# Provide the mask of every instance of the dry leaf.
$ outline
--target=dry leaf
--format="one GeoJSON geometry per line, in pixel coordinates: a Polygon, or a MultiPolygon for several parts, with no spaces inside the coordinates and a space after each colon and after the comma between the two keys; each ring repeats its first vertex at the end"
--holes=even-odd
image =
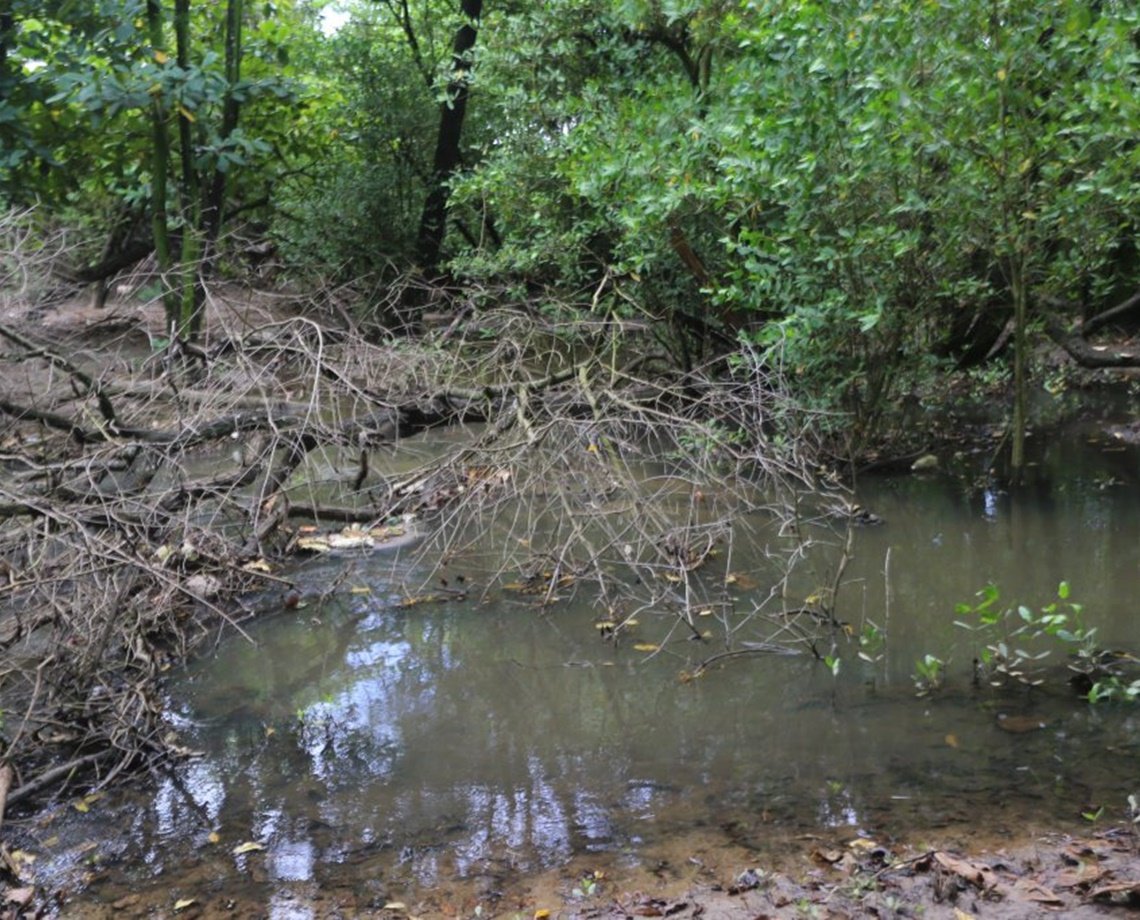
{"type": "Polygon", "coordinates": [[[395,901],[393,902],[389,902],[384,905],[383,909],[401,912],[406,912],[407,908],[404,902],[395,901]]]}
{"type": "Polygon", "coordinates": [[[35,892],[35,888],[31,886],[21,887],[22,888],[9,889],[4,896],[6,902],[22,907],[27,906],[31,901],[35,892]]]}
{"type": "Polygon", "coordinates": [[[978,864],[952,856],[943,852],[935,852],[934,857],[935,861],[945,869],[959,876],[975,886],[984,889],[991,889],[997,886],[998,880],[994,872],[987,866],[978,864]]]}
{"type": "Polygon", "coordinates": [[[1096,865],[1082,865],[1077,869],[1066,869],[1057,874],[1054,885],[1059,888],[1079,888],[1088,887],[1098,882],[1106,875],[1106,871],[1096,865]]]}
{"type": "Polygon", "coordinates": [[[192,898],[187,898],[185,899],[181,899],[175,902],[173,909],[177,912],[185,909],[196,904],[196,899],[192,898]]]}
{"type": "Polygon", "coordinates": [[[1090,899],[1116,901],[1120,895],[1125,895],[1129,900],[1140,896],[1140,882],[1128,881],[1103,885],[1089,892],[1090,899]]]}
{"type": "Polygon", "coordinates": [[[264,845],[255,841],[250,841],[237,845],[232,851],[235,856],[257,851],[261,851],[265,849],[264,845]]]}
{"type": "Polygon", "coordinates": [[[1063,906],[1063,900],[1051,890],[1031,879],[1024,878],[1017,880],[1013,887],[1014,891],[1020,896],[1032,902],[1052,906],[1063,906]]]}

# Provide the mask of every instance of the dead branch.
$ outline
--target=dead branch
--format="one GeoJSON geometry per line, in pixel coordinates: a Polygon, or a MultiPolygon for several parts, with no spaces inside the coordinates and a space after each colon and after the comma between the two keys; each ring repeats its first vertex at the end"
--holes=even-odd
{"type": "Polygon", "coordinates": [[[44,771],[9,794],[7,800],[10,806],[30,797],[41,790],[76,776],[109,758],[112,753],[109,749],[78,757],[44,771]]]}
{"type": "Polygon", "coordinates": [[[8,802],[10,790],[15,779],[15,773],[10,764],[5,763],[0,766],[0,828],[2,828],[4,816],[8,802]]]}

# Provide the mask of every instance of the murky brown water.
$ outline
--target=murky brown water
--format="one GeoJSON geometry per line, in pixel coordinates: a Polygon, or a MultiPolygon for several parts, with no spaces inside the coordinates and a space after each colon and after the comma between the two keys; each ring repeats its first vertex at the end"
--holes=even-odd
{"type": "MultiPolygon", "coordinates": [[[[135,891],[161,891],[169,901],[251,895],[275,918],[318,916],[319,893],[350,892],[356,910],[390,901],[496,905],[498,895],[527,874],[592,865],[643,872],[677,872],[688,854],[722,861],[773,852],[802,834],[913,836],[944,829],[989,835],[1076,824],[1101,805],[1115,818],[1139,786],[1140,714],[1126,707],[1090,706],[1066,691],[998,693],[971,687],[972,638],[954,624],[953,606],[993,580],[1009,600],[1045,604],[1065,578],[1106,644],[1136,649],[1134,600],[1140,595],[1140,491],[1136,455],[1087,444],[1079,433],[1051,445],[1046,468],[1068,471],[1013,497],[943,475],[864,482],[859,498],[888,521],[858,533],[856,560],[847,573],[841,610],[854,624],[871,618],[890,636],[883,658],[867,664],[848,649],[837,677],[805,655],[741,659],[688,684],[677,676],[709,652],[677,640],[656,656],[601,640],[589,605],[560,606],[544,614],[512,597],[398,608],[391,587],[401,564],[388,558],[357,563],[337,603],[292,611],[252,627],[256,645],[233,638],[170,687],[172,716],[203,755],[158,781],[157,793],[115,795],[26,832],[38,840],[45,874],[89,873],[89,885],[63,912],[90,916],[135,891]],[[947,660],[947,687],[935,697],[915,698],[913,661],[928,652],[947,660]],[[1023,717],[1039,731],[1009,732],[1023,717]]],[[[336,576],[334,563],[310,563],[303,577],[315,583],[336,576]]],[[[638,640],[657,642],[665,628],[646,621],[638,640]]]]}

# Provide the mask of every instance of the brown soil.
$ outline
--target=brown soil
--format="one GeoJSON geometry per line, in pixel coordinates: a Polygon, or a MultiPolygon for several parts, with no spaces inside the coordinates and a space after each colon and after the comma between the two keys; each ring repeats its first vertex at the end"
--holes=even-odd
{"type": "Polygon", "coordinates": [[[173,917],[207,920],[232,917],[383,918],[523,918],[527,920],[650,917],[701,918],[708,920],[886,917],[954,918],[1101,917],[1124,913],[1140,905],[1140,865],[1135,834],[1126,829],[1110,829],[1084,835],[1048,834],[1011,841],[965,841],[948,838],[918,846],[890,846],[862,838],[805,835],[787,842],[783,850],[765,856],[739,847],[715,846],[695,835],[676,838],[651,862],[630,866],[610,853],[580,857],[557,869],[510,879],[494,874],[441,885],[413,902],[348,869],[344,884],[270,883],[254,859],[238,877],[217,878],[218,862],[208,857],[195,866],[172,869],[177,881],[134,890],[98,885],[61,903],[59,916],[95,920],[116,917],[173,917]]]}

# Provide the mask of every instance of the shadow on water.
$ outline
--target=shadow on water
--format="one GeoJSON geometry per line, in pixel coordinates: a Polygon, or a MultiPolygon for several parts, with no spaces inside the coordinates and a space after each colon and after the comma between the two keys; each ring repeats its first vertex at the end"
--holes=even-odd
{"type": "MultiPolygon", "coordinates": [[[[1115,814],[1134,789],[1140,715],[1124,707],[1090,706],[1065,689],[997,691],[971,686],[972,637],[954,625],[954,605],[993,581],[1011,602],[1045,603],[1066,578],[1107,644],[1133,643],[1140,516],[1136,453],[1106,456],[1081,435],[1050,442],[1036,485],[1013,496],[945,474],[864,483],[860,497],[889,523],[859,532],[840,607],[853,623],[871,619],[888,632],[887,654],[870,664],[847,655],[837,678],[806,655],[759,657],[732,663],[688,684],[677,677],[701,653],[684,642],[655,655],[601,640],[589,605],[559,607],[546,614],[510,599],[396,607],[390,561],[348,579],[354,590],[320,609],[290,610],[251,629],[256,644],[231,640],[170,685],[171,717],[200,755],[158,781],[157,793],[119,796],[55,822],[45,864],[64,874],[90,837],[99,839],[100,864],[85,897],[110,902],[135,887],[161,886],[188,896],[253,885],[269,904],[288,886],[350,885],[377,905],[466,879],[479,897],[490,897],[505,878],[555,867],[588,853],[631,864],[656,859],[670,841],[691,834],[764,853],[795,835],[824,829],[882,837],[959,827],[996,835],[1071,824],[1102,804],[1115,814]],[[946,660],[947,686],[936,696],[920,699],[914,693],[914,661],[929,652],[946,660]]],[[[299,573],[314,585],[335,577],[336,567],[316,562],[299,573]]]]}

